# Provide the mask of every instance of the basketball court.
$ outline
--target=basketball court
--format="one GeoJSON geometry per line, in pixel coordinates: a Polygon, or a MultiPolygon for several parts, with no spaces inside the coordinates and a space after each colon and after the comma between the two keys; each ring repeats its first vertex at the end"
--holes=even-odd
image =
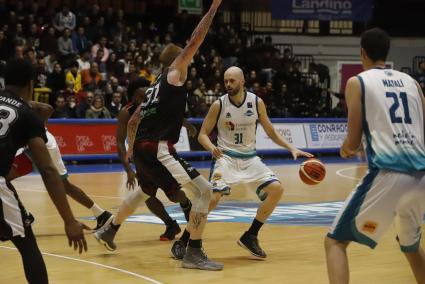
{"type": "MultiPolygon", "coordinates": [[[[40,248],[44,255],[51,283],[257,283],[318,284],[327,283],[327,277],[323,241],[329,225],[346,197],[366,170],[366,165],[355,161],[350,163],[325,160],[327,172],[327,178],[318,186],[308,186],[302,183],[298,176],[298,164],[278,161],[269,164],[283,182],[285,189],[284,197],[267,224],[259,233],[260,243],[268,255],[267,260],[258,260],[237,245],[236,241],[247,228],[255,215],[258,200],[254,189],[234,188],[230,197],[225,198],[218,208],[210,214],[203,245],[209,257],[225,264],[225,270],[218,272],[190,270],[180,268],[181,262],[170,258],[171,242],[159,242],[159,236],[165,228],[143,206],[123,224],[116,238],[118,249],[114,252],[109,252],[94,239],[90,232],[86,234],[89,249],[87,253],[79,255],[68,248],[62,223],[38,175],[32,175],[20,178],[14,184],[23,202],[36,219],[33,226],[40,248]]],[[[354,243],[349,251],[351,270],[351,283],[374,284],[389,284],[414,283],[414,278],[404,257],[400,252],[395,237],[395,231],[391,228],[374,251],[354,243]]],[[[71,173],[70,180],[84,189],[98,204],[115,213],[125,193],[125,175],[118,166],[103,166],[94,170],[79,166],[74,168],[87,173],[71,173]]],[[[0,276],[0,283],[26,283],[20,257],[10,242],[0,243],[1,258],[0,263],[3,272],[0,276]]],[[[91,227],[95,224],[89,210],[71,201],[72,209],[77,217],[91,227]]],[[[172,217],[183,222],[184,218],[178,206],[168,202],[161,192],[160,197],[167,205],[172,217]]],[[[209,170],[205,168],[200,171],[206,176],[209,170]]]]}

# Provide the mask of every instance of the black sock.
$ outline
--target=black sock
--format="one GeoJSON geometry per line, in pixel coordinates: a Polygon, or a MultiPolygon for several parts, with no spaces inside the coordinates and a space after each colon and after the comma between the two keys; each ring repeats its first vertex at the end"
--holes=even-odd
{"type": "Polygon", "coordinates": [[[201,248],[202,246],[202,242],[201,238],[200,240],[195,240],[189,239],[189,241],[188,245],[193,248],[201,248]]]}
{"type": "Polygon", "coordinates": [[[112,223],[111,222],[111,227],[116,231],[118,231],[121,225],[115,225],[112,223]]]}
{"type": "Polygon", "coordinates": [[[187,244],[189,241],[190,237],[190,233],[185,229],[181,237],[180,236],[180,240],[184,242],[187,246],[187,244]]]}
{"type": "Polygon", "coordinates": [[[167,227],[172,225],[175,221],[176,220],[174,220],[170,218],[170,219],[165,222],[165,224],[167,227]]]}
{"type": "Polygon", "coordinates": [[[247,232],[249,233],[247,234],[249,234],[257,236],[260,229],[263,225],[264,223],[261,222],[256,219],[254,219],[253,224],[252,222],[251,226],[247,232]]]}

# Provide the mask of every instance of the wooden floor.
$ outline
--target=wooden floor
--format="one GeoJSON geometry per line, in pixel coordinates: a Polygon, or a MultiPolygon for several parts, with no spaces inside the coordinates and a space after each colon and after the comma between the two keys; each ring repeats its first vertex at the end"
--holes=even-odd
{"type": "MultiPolygon", "coordinates": [[[[158,236],[163,232],[164,226],[138,223],[124,223],[117,237],[118,250],[113,253],[107,252],[88,232],[87,237],[89,250],[86,254],[78,255],[68,248],[63,229],[63,225],[45,191],[39,176],[29,176],[16,180],[15,185],[27,209],[37,218],[33,227],[46,262],[51,283],[230,283],[261,283],[314,284],[327,283],[323,239],[328,230],[326,226],[309,226],[265,225],[261,232],[260,239],[263,248],[268,254],[267,260],[262,261],[253,258],[235,243],[250,224],[244,223],[209,223],[206,230],[204,244],[206,251],[210,257],[225,264],[225,269],[220,272],[210,272],[182,269],[179,262],[169,257],[171,242],[158,242],[158,236]]],[[[404,284],[415,283],[410,270],[394,239],[394,229],[388,232],[374,251],[354,243],[349,251],[352,283],[371,284],[404,284]]],[[[322,184],[313,187],[302,184],[298,177],[297,166],[276,166],[272,167],[282,180],[286,189],[282,202],[314,202],[343,200],[356,184],[358,179],[365,171],[365,165],[347,164],[328,164],[327,169],[327,178],[322,184]]],[[[125,178],[123,173],[97,173],[95,174],[74,174],[69,178],[75,183],[79,185],[100,205],[115,212],[126,191],[124,187],[125,178]]],[[[10,242],[0,243],[0,283],[25,283],[20,257],[10,242]]],[[[236,189],[226,201],[257,201],[254,190],[236,189]]],[[[77,217],[91,216],[91,211],[73,202],[72,207],[77,217]]],[[[85,221],[89,225],[93,227],[94,221],[85,221]]],[[[146,212],[146,208],[140,208],[138,212],[146,212]]]]}

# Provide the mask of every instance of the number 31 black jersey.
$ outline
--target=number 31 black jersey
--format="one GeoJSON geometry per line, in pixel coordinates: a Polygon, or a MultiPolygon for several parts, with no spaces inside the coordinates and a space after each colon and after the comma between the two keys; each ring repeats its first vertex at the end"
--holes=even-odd
{"type": "Polygon", "coordinates": [[[9,91],[1,91],[0,94],[0,170],[0,176],[6,176],[10,169],[16,153],[18,149],[26,146],[28,142],[31,138],[40,137],[47,143],[47,140],[44,127],[42,122],[31,109],[30,107],[23,99],[9,91]]]}
{"type": "Polygon", "coordinates": [[[142,119],[139,125],[137,133],[136,140],[148,140],[159,141],[163,140],[172,142],[174,144],[178,142],[186,108],[187,92],[185,86],[174,86],[169,84],[167,80],[168,69],[166,69],[156,80],[154,84],[146,91],[146,97],[142,105],[141,111],[142,119]]]}

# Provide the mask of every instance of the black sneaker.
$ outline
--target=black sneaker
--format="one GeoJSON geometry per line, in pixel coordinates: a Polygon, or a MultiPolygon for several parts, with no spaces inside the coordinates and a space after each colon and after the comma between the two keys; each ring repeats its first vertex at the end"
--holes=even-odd
{"type": "Polygon", "coordinates": [[[253,255],[260,258],[266,258],[266,254],[261,248],[259,244],[257,236],[248,234],[248,232],[245,232],[242,236],[237,242],[239,246],[246,249],[253,255]]]}
{"type": "Polygon", "coordinates": [[[115,251],[117,247],[115,243],[114,244],[114,239],[116,235],[117,231],[110,224],[108,225],[103,227],[94,233],[94,236],[99,243],[105,246],[107,250],[111,251],[115,251]]]}
{"type": "Polygon", "coordinates": [[[174,240],[175,236],[181,232],[181,229],[175,220],[174,220],[171,225],[167,225],[166,228],[165,232],[161,235],[160,236],[160,241],[169,241],[174,240]]]}
{"type": "Polygon", "coordinates": [[[175,241],[171,249],[171,253],[172,257],[178,260],[182,260],[184,258],[186,251],[187,244],[183,241],[182,240],[179,240],[175,241]]]}
{"type": "Polygon", "coordinates": [[[103,213],[96,218],[97,222],[97,224],[93,231],[96,231],[103,227],[107,225],[112,221],[113,217],[112,213],[108,212],[109,211],[104,211],[103,213]]]}
{"type": "Polygon", "coordinates": [[[188,200],[188,205],[184,208],[182,207],[183,212],[185,216],[186,221],[189,222],[190,212],[191,212],[192,204],[190,200],[188,200]]]}

